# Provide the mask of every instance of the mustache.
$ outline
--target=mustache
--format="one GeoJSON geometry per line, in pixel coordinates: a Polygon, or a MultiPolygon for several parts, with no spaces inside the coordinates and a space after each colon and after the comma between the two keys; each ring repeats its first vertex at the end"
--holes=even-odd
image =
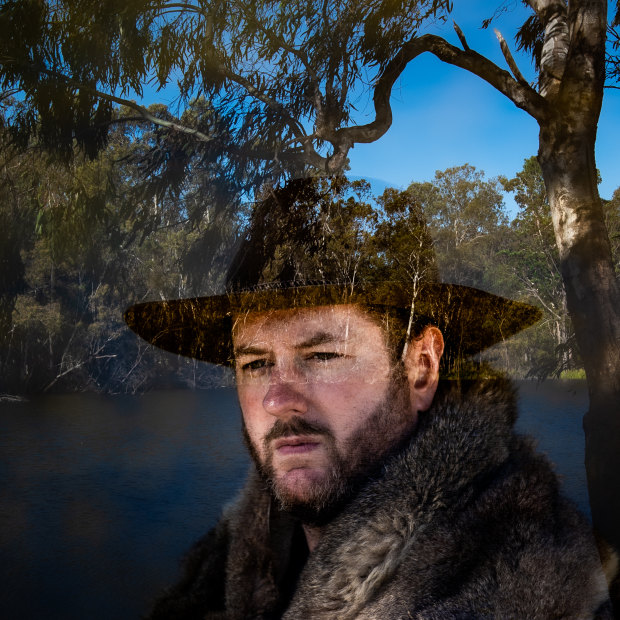
{"type": "Polygon", "coordinates": [[[322,435],[331,437],[333,433],[325,426],[311,422],[299,416],[295,416],[285,421],[280,419],[276,420],[273,426],[264,438],[265,444],[282,437],[297,435],[322,435]]]}

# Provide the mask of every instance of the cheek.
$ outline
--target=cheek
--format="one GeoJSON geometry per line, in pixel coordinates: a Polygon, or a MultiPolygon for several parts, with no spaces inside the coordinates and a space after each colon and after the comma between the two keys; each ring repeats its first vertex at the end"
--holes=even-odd
{"type": "Polygon", "coordinates": [[[317,387],[314,397],[315,402],[321,403],[320,408],[328,419],[329,426],[339,438],[345,439],[362,424],[369,412],[374,411],[384,400],[390,385],[389,381],[365,382],[358,381],[335,384],[325,384],[317,387]]]}
{"type": "Polygon", "coordinates": [[[251,440],[258,449],[262,449],[262,438],[269,429],[269,419],[263,409],[264,390],[254,386],[244,386],[244,388],[238,388],[238,398],[245,426],[251,440]]]}
{"type": "Polygon", "coordinates": [[[253,386],[243,385],[245,386],[238,386],[237,389],[238,400],[245,417],[249,413],[255,412],[257,409],[257,405],[260,401],[260,390],[253,386]]]}

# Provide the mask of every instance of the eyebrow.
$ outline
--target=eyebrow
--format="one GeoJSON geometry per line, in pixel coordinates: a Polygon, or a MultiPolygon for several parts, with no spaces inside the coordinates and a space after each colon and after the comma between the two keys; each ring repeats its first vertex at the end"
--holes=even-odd
{"type": "Polygon", "coordinates": [[[263,347],[251,345],[246,346],[236,347],[233,352],[235,357],[238,357],[242,355],[264,355],[269,351],[263,347]]]}
{"type": "Polygon", "coordinates": [[[318,332],[306,340],[295,346],[295,348],[308,348],[319,345],[329,343],[341,342],[343,339],[340,337],[328,332],[320,331],[322,332],[318,332]]]}
{"type": "MultiPolygon", "coordinates": [[[[328,332],[323,331],[319,331],[307,339],[294,346],[295,349],[304,349],[309,348],[323,344],[329,344],[343,341],[343,338],[328,332]]],[[[248,345],[239,347],[234,349],[234,354],[236,358],[242,355],[263,355],[269,352],[268,348],[258,345],[259,346],[250,344],[248,345]]]]}

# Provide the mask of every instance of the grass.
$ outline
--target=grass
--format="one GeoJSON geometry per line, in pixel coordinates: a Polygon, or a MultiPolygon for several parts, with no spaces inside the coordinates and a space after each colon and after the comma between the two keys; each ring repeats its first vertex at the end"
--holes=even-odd
{"type": "Polygon", "coordinates": [[[585,369],[573,369],[571,370],[566,370],[562,371],[560,375],[560,379],[586,379],[585,369]]]}

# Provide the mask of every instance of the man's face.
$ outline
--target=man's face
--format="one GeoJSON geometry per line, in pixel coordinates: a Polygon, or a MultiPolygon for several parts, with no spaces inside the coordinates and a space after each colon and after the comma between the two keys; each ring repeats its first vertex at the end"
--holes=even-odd
{"type": "Polygon", "coordinates": [[[313,308],[256,314],[238,318],[233,333],[237,386],[247,441],[258,468],[270,481],[274,493],[284,507],[306,514],[309,520],[318,518],[346,496],[354,482],[370,470],[380,459],[414,429],[417,418],[409,399],[409,387],[401,365],[392,364],[382,328],[356,306],[325,306],[313,308]]]}

